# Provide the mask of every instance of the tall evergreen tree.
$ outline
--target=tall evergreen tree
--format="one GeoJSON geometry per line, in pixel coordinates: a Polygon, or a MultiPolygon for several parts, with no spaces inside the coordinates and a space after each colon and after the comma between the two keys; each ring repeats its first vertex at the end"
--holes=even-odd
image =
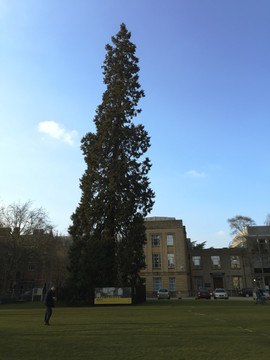
{"type": "Polygon", "coordinates": [[[112,39],[112,45],[106,44],[107,52],[103,66],[104,82],[106,86],[101,105],[98,106],[94,120],[96,128],[96,133],[87,133],[83,138],[81,147],[87,167],[80,184],[82,192],[81,200],[72,218],[73,223],[70,227],[69,231],[73,238],[73,243],[70,249],[70,271],[72,280],[79,286],[80,296],[89,296],[90,291],[99,286],[134,285],[138,280],[140,271],[144,266],[143,246],[146,240],[145,235],[144,218],[150,211],[153,205],[154,193],[150,187],[148,175],[151,165],[149,158],[144,155],[150,146],[150,139],[142,124],[135,125],[132,120],[142,111],[137,106],[144,93],[139,83],[139,73],[138,59],[135,55],[136,46],[130,41],[131,34],[127,30],[125,24],[121,24],[119,32],[112,39]]]}

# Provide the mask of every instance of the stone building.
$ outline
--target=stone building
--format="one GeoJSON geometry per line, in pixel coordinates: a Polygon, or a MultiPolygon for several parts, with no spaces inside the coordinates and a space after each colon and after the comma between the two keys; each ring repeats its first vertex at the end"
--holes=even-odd
{"type": "Polygon", "coordinates": [[[53,284],[57,286],[61,286],[67,275],[67,269],[68,259],[67,254],[70,243],[69,237],[56,237],[51,233],[45,233],[41,230],[34,230],[31,235],[23,235],[19,234],[18,229],[14,229],[13,233],[10,228],[0,228],[0,292],[22,292],[34,288],[45,288],[53,284]]]}
{"type": "Polygon", "coordinates": [[[232,243],[232,247],[245,249],[246,255],[250,265],[252,274],[253,281],[253,285],[255,285],[269,289],[270,285],[270,226],[249,226],[244,228],[242,232],[236,235],[232,243]]]}
{"type": "MultiPolygon", "coordinates": [[[[228,291],[230,296],[237,295],[240,288],[251,288],[257,285],[266,288],[270,286],[270,226],[255,226],[246,228],[240,241],[238,236],[237,242],[233,242],[236,246],[222,249],[212,248],[207,249],[191,246],[191,242],[186,235],[186,230],[182,221],[171,217],[150,217],[145,219],[146,235],[147,241],[144,248],[146,267],[140,273],[146,286],[147,299],[155,296],[158,289],[163,288],[168,288],[172,296],[176,298],[194,295],[198,288],[202,287],[212,290],[218,287],[223,287],[228,291]]],[[[47,234],[39,230],[35,231],[30,235],[21,235],[6,228],[0,228],[0,292],[4,290],[16,290],[24,291],[36,287],[48,287],[53,283],[60,288],[67,276],[68,252],[71,241],[71,237],[56,237],[51,232],[47,234]]]]}
{"type": "Polygon", "coordinates": [[[253,287],[253,282],[252,271],[246,251],[242,248],[223,248],[219,249],[215,248],[211,248],[207,249],[189,250],[190,274],[190,287],[192,290],[191,295],[194,295],[199,287],[206,288],[210,291],[212,291],[216,288],[224,288],[228,291],[230,296],[237,295],[241,288],[249,288],[253,287]]]}
{"type": "Polygon", "coordinates": [[[155,296],[157,290],[161,288],[165,288],[169,289],[173,297],[178,297],[187,296],[189,293],[189,286],[188,273],[189,269],[186,244],[187,244],[186,231],[181,220],[176,220],[175,218],[161,217],[150,217],[145,219],[146,232],[147,242],[144,248],[145,254],[146,268],[140,272],[140,276],[144,279],[146,287],[147,298],[155,296]]]}

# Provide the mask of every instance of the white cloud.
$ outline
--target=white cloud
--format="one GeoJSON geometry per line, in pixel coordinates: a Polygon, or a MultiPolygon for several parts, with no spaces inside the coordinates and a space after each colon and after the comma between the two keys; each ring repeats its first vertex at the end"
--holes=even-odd
{"type": "Polygon", "coordinates": [[[39,131],[48,135],[55,139],[68,143],[69,145],[73,145],[75,140],[78,136],[78,132],[74,130],[70,131],[66,130],[65,128],[61,126],[57,123],[53,121],[45,121],[39,123],[38,128],[39,131]]]}
{"type": "Polygon", "coordinates": [[[189,177],[199,178],[203,178],[207,176],[206,175],[204,172],[199,172],[195,170],[189,170],[191,171],[187,171],[185,175],[189,177]]]}
{"type": "Polygon", "coordinates": [[[224,236],[225,234],[226,233],[222,230],[221,230],[217,232],[216,231],[216,235],[220,236],[224,236]]]}

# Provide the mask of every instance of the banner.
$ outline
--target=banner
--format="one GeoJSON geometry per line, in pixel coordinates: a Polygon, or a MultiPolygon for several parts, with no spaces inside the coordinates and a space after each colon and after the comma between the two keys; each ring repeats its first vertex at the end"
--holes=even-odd
{"type": "Polygon", "coordinates": [[[108,287],[104,288],[95,288],[95,297],[94,304],[97,305],[118,304],[132,304],[132,291],[131,287],[125,287],[121,288],[117,287],[108,287]]]}

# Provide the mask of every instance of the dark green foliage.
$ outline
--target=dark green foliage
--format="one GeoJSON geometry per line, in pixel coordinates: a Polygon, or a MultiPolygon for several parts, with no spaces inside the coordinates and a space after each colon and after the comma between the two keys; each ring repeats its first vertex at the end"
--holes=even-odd
{"type": "Polygon", "coordinates": [[[189,248],[193,250],[196,250],[194,249],[199,250],[204,249],[206,244],[206,241],[205,241],[201,243],[197,243],[197,241],[194,241],[190,242],[189,248]]]}
{"type": "Polygon", "coordinates": [[[153,205],[154,194],[149,185],[148,173],[151,167],[150,160],[144,156],[150,145],[150,138],[142,125],[136,125],[131,121],[142,110],[136,107],[145,93],[140,88],[138,73],[138,60],[135,54],[135,45],[130,42],[130,34],[127,30],[125,25],[121,24],[120,32],[112,40],[113,45],[106,45],[107,52],[103,66],[104,82],[107,87],[103,95],[103,102],[98,106],[94,120],[96,127],[96,133],[87,133],[82,140],[81,148],[83,152],[87,168],[81,179],[81,185],[82,195],[80,203],[72,217],[73,225],[68,229],[73,238],[73,244],[70,250],[70,269],[73,280],[88,292],[96,286],[108,286],[125,285],[137,282],[139,270],[144,266],[143,247],[145,240],[144,218],[149,212],[153,205]]]}

